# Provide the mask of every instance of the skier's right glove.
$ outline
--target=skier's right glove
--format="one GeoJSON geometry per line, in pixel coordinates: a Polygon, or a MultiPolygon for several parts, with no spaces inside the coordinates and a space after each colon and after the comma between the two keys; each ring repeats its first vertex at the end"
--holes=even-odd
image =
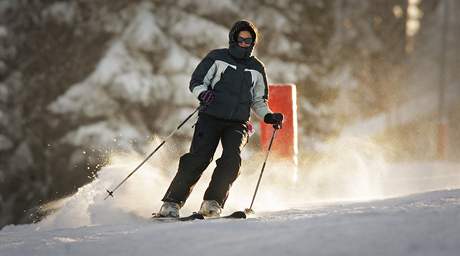
{"type": "Polygon", "coordinates": [[[280,129],[284,118],[282,113],[267,113],[264,117],[264,122],[268,124],[273,124],[273,127],[276,129],[280,129]]]}
{"type": "Polygon", "coordinates": [[[203,104],[208,105],[214,100],[215,96],[214,92],[211,90],[207,90],[201,93],[200,94],[198,98],[203,104]]]}

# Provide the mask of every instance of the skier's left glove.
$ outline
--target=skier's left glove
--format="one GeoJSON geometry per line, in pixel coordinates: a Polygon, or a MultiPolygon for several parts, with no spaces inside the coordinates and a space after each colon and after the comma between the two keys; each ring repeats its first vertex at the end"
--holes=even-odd
{"type": "Polygon", "coordinates": [[[284,117],[282,113],[267,113],[264,117],[264,122],[268,124],[273,124],[273,127],[276,129],[280,129],[283,121],[284,117]]]}
{"type": "Polygon", "coordinates": [[[206,105],[208,105],[214,100],[215,96],[214,92],[211,90],[207,90],[201,93],[200,94],[198,98],[200,101],[206,105]]]}

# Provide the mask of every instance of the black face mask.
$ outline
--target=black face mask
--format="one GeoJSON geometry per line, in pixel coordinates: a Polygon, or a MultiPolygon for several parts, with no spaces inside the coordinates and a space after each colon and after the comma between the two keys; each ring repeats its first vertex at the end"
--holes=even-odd
{"type": "Polygon", "coordinates": [[[251,57],[254,46],[255,45],[252,45],[248,47],[240,47],[237,42],[231,42],[229,45],[229,49],[231,56],[237,59],[247,59],[250,57],[251,57]]]}

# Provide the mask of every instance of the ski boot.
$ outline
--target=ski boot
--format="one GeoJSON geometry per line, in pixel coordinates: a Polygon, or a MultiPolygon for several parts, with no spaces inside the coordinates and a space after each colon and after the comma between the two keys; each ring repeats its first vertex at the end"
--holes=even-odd
{"type": "Polygon", "coordinates": [[[180,207],[179,204],[172,202],[164,202],[159,211],[156,215],[159,217],[166,217],[175,218],[179,218],[179,211],[180,207]]]}
{"type": "Polygon", "coordinates": [[[220,217],[221,211],[222,213],[222,208],[217,201],[213,200],[204,200],[201,205],[200,209],[198,213],[201,214],[206,217],[220,217]]]}

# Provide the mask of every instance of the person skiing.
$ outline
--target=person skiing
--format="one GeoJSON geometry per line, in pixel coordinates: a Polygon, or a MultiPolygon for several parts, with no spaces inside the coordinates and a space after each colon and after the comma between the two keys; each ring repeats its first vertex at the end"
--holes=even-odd
{"type": "Polygon", "coordinates": [[[273,113],[268,106],[268,88],[264,65],[252,53],[258,38],[257,28],[252,22],[245,20],[240,20],[233,25],[229,33],[229,47],[225,48],[212,50],[198,65],[192,74],[189,89],[198,99],[201,105],[189,152],[181,156],[177,172],[163,198],[163,203],[157,215],[161,217],[179,217],[179,211],[189,196],[194,186],[212,160],[220,140],[223,150],[221,157],[216,160],[216,166],[200,207],[199,213],[207,217],[219,217],[224,206],[231,186],[238,176],[241,163],[241,152],[248,140],[248,127],[251,108],[267,124],[273,124],[275,128],[279,129],[283,119],[282,113],[273,113]]]}

